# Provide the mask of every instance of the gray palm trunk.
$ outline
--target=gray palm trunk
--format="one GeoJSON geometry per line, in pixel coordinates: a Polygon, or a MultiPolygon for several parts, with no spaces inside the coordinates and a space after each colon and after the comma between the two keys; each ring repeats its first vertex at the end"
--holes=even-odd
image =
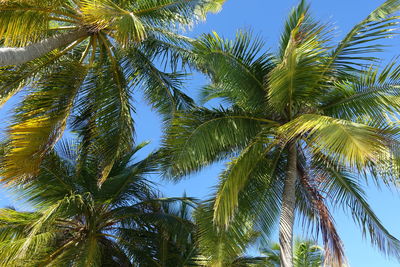
{"type": "Polygon", "coordinates": [[[42,56],[58,48],[64,47],[81,38],[88,35],[87,29],[79,29],[77,30],[53,36],[36,43],[31,44],[25,47],[6,47],[0,48],[0,66],[5,66],[20,65],[42,56]]]}
{"type": "Polygon", "coordinates": [[[282,205],[280,221],[279,226],[279,235],[280,249],[281,267],[293,267],[293,232],[294,218],[296,195],[295,191],[296,189],[296,182],[298,177],[297,168],[297,152],[296,143],[289,144],[288,164],[287,162],[288,167],[286,177],[282,199],[282,205]]]}

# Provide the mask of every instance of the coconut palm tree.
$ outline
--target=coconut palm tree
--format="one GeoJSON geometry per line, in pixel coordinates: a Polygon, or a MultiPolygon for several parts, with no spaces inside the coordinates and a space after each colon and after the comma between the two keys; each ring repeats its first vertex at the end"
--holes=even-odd
{"type": "Polygon", "coordinates": [[[16,176],[20,179],[33,177],[44,156],[58,140],[66,127],[87,136],[86,144],[97,147],[104,156],[103,170],[99,175],[105,178],[112,167],[113,159],[128,152],[132,144],[133,128],[131,117],[133,110],[130,100],[133,90],[138,88],[143,89],[144,96],[153,107],[163,114],[170,116],[175,110],[191,105],[192,100],[180,91],[183,73],[170,72],[159,67],[163,60],[175,70],[185,56],[184,48],[190,41],[179,34],[179,29],[186,28],[205,18],[206,13],[210,11],[218,11],[224,1],[218,0],[148,0],[132,1],[110,0],[7,0],[0,3],[0,106],[17,93],[25,97],[18,109],[9,129],[10,149],[3,163],[8,169],[2,174],[4,181],[12,181],[16,176]],[[117,145],[120,149],[114,150],[117,145]]]}
{"type": "MultiPolygon", "coordinates": [[[[323,266],[324,260],[324,250],[313,242],[314,241],[296,239],[294,243],[293,259],[293,263],[295,267],[319,267],[323,266]]],[[[280,248],[279,243],[271,243],[269,247],[261,250],[262,254],[266,256],[267,266],[270,267],[280,267],[280,248]]]]}
{"type": "Polygon", "coordinates": [[[397,30],[397,17],[392,14],[399,10],[400,1],[386,1],[356,26],[338,43],[332,39],[334,28],[313,19],[305,1],[301,1],[287,19],[276,54],[269,52],[259,38],[253,39],[249,33],[239,32],[233,41],[223,39],[216,33],[204,35],[194,46],[193,64],[210,77],[211,82],[202,92],[204,101],[218,98],[225,102],[222,107],[212,109],[200,108],[180,112],[168,127],[164,141],[165,157],[165,167],[171,178],[178,179],[216,161],[229,160],[226,170],[222,173],[214,207],[213,222],[221,227],[227,227],[238,213],[256,214],[259,218],[258,227],[268,233],[273,229],[279,220],[279,236],[282,267],[293,267],[293,229],[296,213],[304,218],[304,223],[318,228],[329,255],[340,264],[344,258],[344,252],[329,207],[341,207],[350,212],[353,218],[381,251],[400,257],[400,242],[387,231],[373,212],[365,198],[361,183],[365,179],[388,184],[394,181],[399,174],[398,162],[399,148],[397,115],[400,110],[399,94],[400,68],[394,61],[383,68],[377,55],[384,47],[378,42],[393,36],[397,30]]]}
{"type": "Polygon", "coordinates": [[[0,266],[27,266],[179,266],[174,264],[191,257],[193,242],[189,242],[195,226],[187,217],[185,205],[192,205],[192,200],[188,198],[160,198],[145,177],[156,170],[157,162],[154,153],[142,160],[132,160],[141,146],[134,147],[130,154],[117,160],[105,181],[100,188],[98,181],[98,158],[92,153],[83,154],[75,146],[63,145],[48,155],[42,163],[39,173],[32,182],[25,184],[19,189],[21,197],[27,200],[34,211],[22,212],[7,208],[0,209],[0,266]],[[181,209],[177,208],[176,202],[183,203],[181,209]]]}

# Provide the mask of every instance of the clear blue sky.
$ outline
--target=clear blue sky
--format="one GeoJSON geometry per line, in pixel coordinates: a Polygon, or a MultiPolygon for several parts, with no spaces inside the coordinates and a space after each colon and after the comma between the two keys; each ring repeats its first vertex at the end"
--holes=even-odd
{"type": "MultiPolygon", "coordinates": [[[[187,34],[194,36],[216,30],[219,34],[229,38],[233,37],[237,29],[241,28],[252,29],[254,33],[260,34],[270,48],[275,48],[285,18],[290,10],[298,1],[292,0],[228,0],[223,9],[219,14],[209,16],[207,22],[196,26],[193,32],[187,34]]],[[[400,263],[395,260],[388,260],[375,249],[370,246],[367,240],[363,239],[361,233],[351,219],[350,214],[346,215],[338,211],[334,213],[336,222],[343,241],[349,262],[351,267],[389,267],[400,266],[400,263]]],[[[356,23],[367,16],[373,9],[383,2],[383,0],[338,0],[334,1],[322,0],[311,1],[313,14],[323,21],[333,22],[338,28],[338,37],[342,36],[356,23]]],[[[203,198],[211,194],[212,190],[218,179],[218,174],[223,166],[219,164],[208,168],[192,177],[177,184],[173,184],[166,182],[161,182],[161,189],[167,196],[180,196],[185,190],[189,196],[203,198]]],[[[386,189],[378,190],[371,186],[367,191],[369,202],[384,224],[394,235],[400,238],[400,198],[394,190],[390,191],[386,189]]],[[[153,143],[148,147],[148,151],[156,148],[159,143],[161,134],[161,126],[160,119],[145,105],[138,94],[135,103],[137,112],[135,116],[137,137],[138,142],[149,140],[153,143]]],[[[205,82],[204,78],[196,74],[187,82],[187,91],[191,96],[196,97],[196,92],[205,82]]],[[[1,191],[0,198],[0,206],[11,205],[23,206],[14,200],[11,193],[1,191]]],[[[400,54],[400,38],[391,41],[394,46],[382,57],[389,59],[396,55],[400,54]]],[[[0,126],[8,121],[10,108],[17,102],[14,100],[0,110],[0,126]]],[[[297,235],[304,235],[297,226],[297,235]]]]}

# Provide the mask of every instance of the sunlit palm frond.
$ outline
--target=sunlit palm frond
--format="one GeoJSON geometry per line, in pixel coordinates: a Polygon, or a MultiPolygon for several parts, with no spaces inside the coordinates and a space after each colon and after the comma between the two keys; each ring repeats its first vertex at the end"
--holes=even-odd
{"type": "MultiPolygon", "coordinates": [[[[243,193],[242,191],[246,186],[247,184],[252,183],[252,178],[254,178],[255,174],[260,168],[263,169],[260,165],[267,166],[269,162],[266,159],[270,148],[264,146],[259,140],[253,140],[240,154],[237,158],[233,159],[229,164],[226,171],[222,175],[220,185],[216,197],[214,207],[214,221],[219,225],[229,225],[229,221],[233,218],[235,211],[238,207],[239,201],[239,196],[243,193]]],[[[270,179],[264,177],[266,180],[266,184],[270,179]]]]}
{"type": "Polygon", "coordinates": [[[14,123],[9,130],[10,137],[9,148],[4,160],[3,181],[10,182],[20,179],[28,178],[37,173],[39,166],[44,156],[61,136],[66,126],[66,120],[72,108],[75,98],[82,83],[86,72],[86,68],[78,63],[71,61],[62,63],[57,69],[51,71],[44,76],[34,85],[33,92],[27,96],[20,107],[14,123]]]}
{"type": "Polygon", "coordinates": [[[1,14],[0,19],[0,40],[4,40],[4,46],[24,46],[31,42],[35,42],[46,36],[50,26],[51,14],[54,11],[60,8],[63,1],[2,1],[0,4],[0,10],[1,14]]]}
{"type": "Polygon", "coordinates": [[[93,31],[98,31],[104,29],[110,32],[109,34],[113,37],[123,46],[127,46],[131,42],[138,42],[143,41],[146,37],[146,32],[145,27],[139,18],[134,13],[119,6],[113,1],[109,0],[83,1],[81,0],[81,9],[85,22],[89,25],[93,25],[93,31]]]}
{"type": "Polygon", "coordinates": [[[34,80],[39,77],[41,72],[49,71],[48,69],[63,55],[68,51],[63,51],[61,52],[55,52],[41,58],[36,59],[21,66],[15,67],[6,67],[0,68],[0,84],[2,84],[0,94],[0,107],[12,97],[19,92],[25,87],[29,85],[29,82],[34,80]]]}
{"type": "Polygon", "coordinates": [[[299,136],[303,136],[307,141],[310,148],[316,152],[327,153],[338,162],[342,164],[347,164],[352,167],[364,168],[368,162],[376,162],[386,157],[388,158],[390,154],[384,139],[380,134],[380,130],[363,124],[359,124],[344,120],[336,119],[330,117],[313,114],[305,114],[280,127],[279,131],[286,140],[290,140],[299,136]]]}
{"type": "Polygon", "coordinates": [[[323,93],[323,88],[327,78],[323,74],[323,63],[326,57],[329,47],[327,43],[329,39],[326,35],[325,25],[320,24],[309,21],[309,14],[305,13],[296,19],[298,19],[295,26],[291,31],[282,55],[277,65],[270,74],[265,77],[267,81],[265,85],[268,91],[268,99],[270,105],[281,113],[288,113],[290,119],[297,113],[299,109],[305,108],[304,104],[306,100],[308,103],[313,102],[313,98],[323,93]]]}
{"type": "Polygon", "coordinates": [[[139,1],[133,5],[133,13],[140,18],[153,25],[158,26],[164,26],[178,23],[184,26],[191,26],[196,22],[200,20],[204,20],[207,12],[218,12],[225,0],[174,0],[142,0],[144,1],[139,1]]]}

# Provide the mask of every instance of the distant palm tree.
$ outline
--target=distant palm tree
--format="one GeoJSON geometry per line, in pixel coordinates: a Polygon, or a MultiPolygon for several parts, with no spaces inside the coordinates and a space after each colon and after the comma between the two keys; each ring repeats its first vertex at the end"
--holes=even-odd
{"type": "Polygon", "coordinates": [[[187,203],[191,203],[190,198],[159,198],[150,185],[145,176],[155,171],[157,162],[154,154],[142,160],[133,162],[132,158],[142,146],[135,147],[130,154],[120,160],[116,161],[107,179],[100,188],[98,181],[98,159],[92,154],[85,155],[70,146],[64,146],[46,157],[35,180],[21,187],[21,196],[34,207],[34,211],[22,212],[7,208],[0,209],[0,266],[172,266],[185,266],[177,264],[191,257],[194,244],[191,240],[194,226],[185,213],[187,203]],[[183,203],[180,209],[174,203],[183,203]]]}
{"type": "Polygon", "coordinates": [[[194,46],[192,62],[211,78],[211,82],[203,91],[204,101],[219,98],[225,101],[224,106],[216,109],[199,108],[178,113],[167,130],[164,142],[166,170],[176,179],[194,172],[211,163],[226,159],[231,160],[222,175],[214,207],[214,223],[224,228],[240,213],[246,213],[259,218],[259,227],[268,233],[275,227],[279,217],[279,236],[282,267],[293,267],[292,250],[293,227],[296,211],[304,217],[304,222],[319,228],[326,250],[340,264],[344,257],[343,248],[327,203],[349,210],[353,218],[369,236],[373,244],[388,254],[400,257],[400,243],[384,227],[368,205],[359,181],[366,179],[377,182],[392,183],[399,175],[399,127],[396,119],[400,109],[400,67],[394,62],[381,69],[378,64],[379,60],[374,53],[382,51],[382,45],[376,42],[393,36],[398,27],[398,18],[393,15],[400,7],[400,1],[389,0],[385,2],[355,27],[336,45],[331,37],[333,29],[328,25],[319,23],[311,17],[308,6],[303,0],[291,13],[284,27],[277,53],[270,53],[259,39],[252,40],[251,34],[239,32],[233,41],[223,39],[215,33],[204,35],[194,46]]]}
{"type": "Polygon", "coordinates": [[[180,35],[179,30],[205,18],[206,12],[219,10],[224,0],[148,0],[132,1],[110,0],[0,0],[0,67],[0,99],[0,106],[22,89],[25,97],[17,111],[9,130],[10,140],[10,149],[2,164],[8,167],[2,175],[5,181],[28,178],[34,175],[43,157],[60,137],[65,129],[67,122],[71,122],[70,127],[85,133],[87,137],[87,143],[98,148],[104,156],[103,170],[99,175],[105,178],[112,166],[114,158],[129,151],[132,144],[133,129],[131,115],[134,109],[131,107],[130,98],[134,89],[138,88],[142,89],[147,100],[156,110],[168,116],[178,109],[191,105],[192,100],[180,91],[182,74],[165,72],[157,67],[159,62],[164,60],[174,69],[185,55],[184,47],[188,45],[189,39],[180,35]]]}
{"type": "MultiPolygon", "coordinates": [[[[322,267],[324,262],[324,250],[312,241],[307,241],[296,239],[294,243],[293,259],[293,263],[294,267],[322,267]]],[[[272,243],[270,246],[262,250],[261,253],[266,256],[267,267],[281,267],[280,258],[280,248],[279,243],[272,243]]]]}

